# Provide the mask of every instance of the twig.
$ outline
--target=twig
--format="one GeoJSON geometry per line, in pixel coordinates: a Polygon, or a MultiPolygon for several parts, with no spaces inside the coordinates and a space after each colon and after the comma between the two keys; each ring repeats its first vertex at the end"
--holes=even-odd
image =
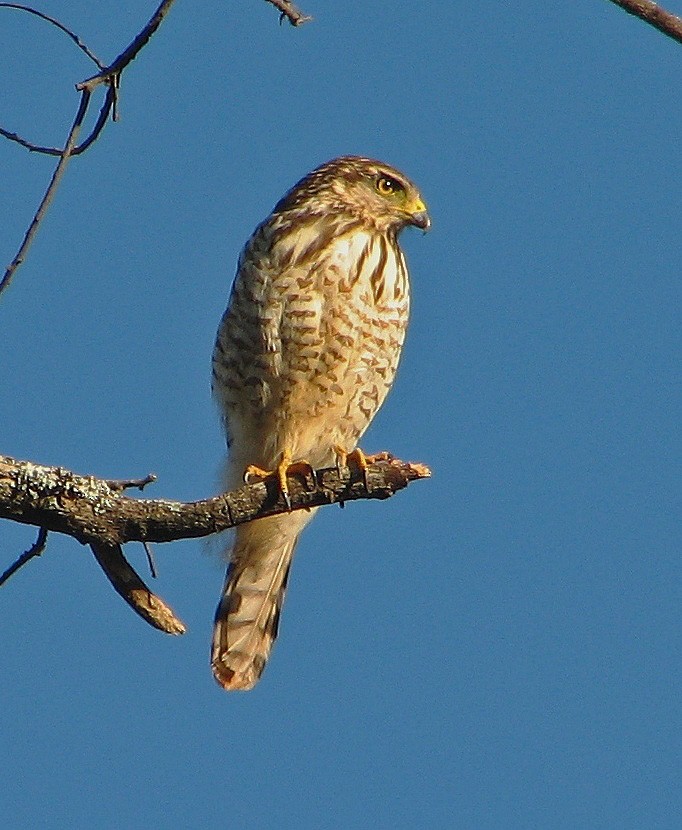
{"type": "Polygon", "coordinates": [[[640,18],[677,42],[682,43],[682,19],[662,8],[650,0],[609,0],[630,14],[640,18]]]}
{"type": "Polygon", "coordinates": [[[127,489],[135,488],[143,491],[146,486],[157,481],[157,475],[150,473],[143,478],[135,479],[118,479],[106,480],[106,482],[110,488],[118,492],[121,492],[127,489]]]}
{"type": "MultiPolygon", "coordinates": [[[[99,136],[114,108],[118,90],[112,85],[108,88],[97,119],[88,137],[71,151],[70,156],[76,156],[86,151],[99,136]]],[[[32,143],[17,134],[0,127],[0,135],[23,146],[31,152],[47,155],[60,156],[64,153],[62,148],[48,147],[32,143]]],[[[112,120],[118,120],[113,115],[112,120]]]]}
{"type": "Polygon", "coordinates": [[[152,545],[146,541],[142,543],[144,548],[148,564],[152,578],[156,579],[158,576],[152,545]]]}
{"type": "Polygon", "coordinates": [[[12,565],[8,567],[0,577],[0,586],[4,585],[7,580],[30,560],[42,554],[46,544],[48,532],[45,528],[40,528],[37,538],[35,543],[16,560],[12,565]]]}
{"type": "Polygon", "coordinates": [[[102,70],[105,66],[99,59],[75,33],[58,20],[50,16],[31,7],[21,4],[6,2],[0,2],[0,7],[9,8],[25,12],[35,16],[53,25],[69,36],[77,46],[82,51],[102,70]]]}
{"type": "Polygon", "coordinates": [[[32,242],[34,237],[60,182],[70,158],[84,119],[90,101],[91,93],[87,90],[83,90],[78,111],[68,136],[66,143],[47,189],[17,253],[5,272],[0,284],[0,294],[8,287],[16,270],[22,263],[26,253],[32,242]]]}
{"type": "Polygon", "coordinates": [[[46,192],[15,256],[0,281],[0,294],[9,286],[16,271],[23,261],[52,199],[70,158],[83,152],[99,137],[111,113],[116,121],[118,88],[122,71],[137,55],[156,31],[175,0],[163,0],[148,23],[125,50],[117,57],[109,67],[105,67],[71,30],[51,17],[29,7],[8,3],[0,3],[0,7],[7,7],[23,10],[51,23],[67,34],[96,64],[101,70],[98,74],[76,85],[81,94],[79,108],[65,146],[62,150],[40,146],[27,141],[15,133],[0,128],[0,133],[5,137],[22,145],[31,151],[61,156],[46,192]],[[97,120],[90,134],[79,147],[75,145],[89,105],[93,90],[102,83],[109,85],[97,120]]]}
{"type": "Polygon", "coordinates": [[[158,28],[173,4],[174,0],[163,0],[146,25],[126,48],[117,57],[108,67],[102,68],[98,74],[77,84],[77,89],[93,91],[98,85],[104,83],[109,84],[119,76],[123,70],[134,60],[150,39],[158,28]]]}
{"type": "Polygon", "coordinates": [[[265,0],[275,6],[280,12],[280,22],[287,18],[292,26],[299,26],[312,20],[312,17],[303,13],[292,3],[287,0],[265,0]]]}
{"type": "MultiPolygon", "coordinates": [[[[25,5],[13,3],[0,2],[0,8],[9,8],[25,12],[35,16],[51,24],[66,34],[72,39],[79,49],[101,69],[105,68],[103,63],[75,33],[58,20],[44,13],[25,5]]],[[[16,133],[0,127],[0,135],[23,146],[31,152],[49,155],[60,156],[64,153],[62,148],[50,147],[43,146],[29,141],[16,133]]],[[[97,121],[90,135],[81,145],[73,148],[71,155],[78,155],[86,150],[98,136],[107,120],[113,102],[107,94],[97,121]]]]}

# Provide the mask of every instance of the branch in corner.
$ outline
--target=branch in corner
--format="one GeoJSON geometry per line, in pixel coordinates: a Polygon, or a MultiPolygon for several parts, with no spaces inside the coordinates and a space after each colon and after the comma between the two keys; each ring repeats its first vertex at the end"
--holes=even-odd
{"type": "Polygon", "coordinates": [[[624,9],[628,13],[641,19],[660,31],[678,42],[682,43],[682,18],[667,11],[651,0],[612,0],[610,1],[624,9]]]}
{"type": "Polygon", "coordinates": [[[8,288],[16,271],[21,265],[43,219],[71,157],[85,151],[100,135],[111,113],[115,121],[118,89],[121,73],[147,43],[166,16],[175,0],[162,0],[149,22],[109,67],[104,67],[78,36],[55,19],[20,4],[2,3],[0,6],[11,8],[37,15],[66,33],[96,64],[100,70],[98,74],[77,85],[81,98],[75,119],[65,145],[62,149],[40,147],[5,129],[0,131],[4,137],[17,142],[31,151],[59,156],[59,160],[43,198],[16,254],[0,281],[0,293],[8,288]],[[77,147],[77,139],[91,100],[93,90],[102,83],[109,86],[97,120],[89,136],[77,147]]]}

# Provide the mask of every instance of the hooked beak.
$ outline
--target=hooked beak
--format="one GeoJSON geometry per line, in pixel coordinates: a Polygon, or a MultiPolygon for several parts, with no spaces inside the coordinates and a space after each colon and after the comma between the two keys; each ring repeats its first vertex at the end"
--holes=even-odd
{"type": "Polygon", "coordinates": [[[409,223],[421,229],[425,232],[428,231],[431,225],[431,221],[425,204],[421,198],[416,198],[413,203],[407,206],[407,210],[409,215],[409,223]]]}
{"type": "Polygon", "coordinates": [[[422,210],[411,214],[411,224],[421,229],[425,232],[429,230],[431,225],[431,220],[426,210],[422,210]]]}

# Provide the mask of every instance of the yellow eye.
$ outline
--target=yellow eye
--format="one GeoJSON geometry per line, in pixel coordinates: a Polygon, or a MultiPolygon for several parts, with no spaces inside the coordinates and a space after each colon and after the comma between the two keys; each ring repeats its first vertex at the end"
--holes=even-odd
{"type": "Polygon", "coordinates": [[[404,189],[400,183],[394,179],[385,175],[381,175],[376,182],[376,188],[379,193],[385,196],[391,195],[404,189]]]}

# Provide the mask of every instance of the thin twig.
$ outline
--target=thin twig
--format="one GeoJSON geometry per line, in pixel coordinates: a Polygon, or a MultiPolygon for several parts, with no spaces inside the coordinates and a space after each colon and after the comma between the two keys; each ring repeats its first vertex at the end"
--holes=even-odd
{"type": "Polygon", "coordinates": [[[152,473],[148,473],[145,477],[136,479],[118,479],[106,480],[107,485],[114,491],[121,492],[127,489],[135,488],[143,491],[146,486],[157,481],[157,476],[152,473]]]}
{"type": "Polygon", "coordinates": [[[136,57],[153,35],[170,10],[174,0],[163,0],[146,25],[123,52],[107,67],[102,69],[98,74],[78,84],[76,89],[93,91],[101,83],[109,83],[117,78],[120,74],[136,57]]]}
{"type": "Polygon", "coordinates": [[[48,187],[17,253],[5,272],[0,284],[0,293],[8,287],[16,270],[22,263],[26,253],[32,242],[34,237],[60,182],[70,158],[83,122],[90,101],[91,93],[87,90],[82,90],[80,105],[63,150],[48,187]]]}
{"type": "Polygon", "coordinates": [[[42,554],[46,544],[48,533],[46,529],[40,527],[36,541],[27,551],[25,551],[11,566],[10,565],[0,577],[0,586],[4,585],[8,579],[29,561],[33,558],[42,554]]]}
{"type": "Polygon", "coordinates": [[[150,543],[143,541],[143,545],[145,552],[149,569],[151,575],[155,580],[158,576],[153,549],[150,543]]]}
{"type": "Polygon", "coordinates": [[[80,50],[84,52],[100,69],[104,69],[104,65],[100,60],[76,34],[58,20],[50,16],[31,7],[20,4],[5,2],[0,2],[0,7],[13,9],[25,12],[44,20],[53,25],[69,36],[74,42],[80,50]]]}
{"type": "MultiPolygon", "coordinates": [[[[25,5],[5,2],[0,2],[0,8],[7,8],[22,11],[35,16],[54,26],[66,34],[88,58],[92,60],[100,70],[105,68],[103,63],[75,33],[58,20],[44,13],[25,5]]],[[[64,153],[62,148],[48,147],[31,142],[16,133],[0,127],[0,135],[26,148],[31,152],[49,155],[60,156],[64,153]]],[[[90,146],[100,132],[105,123],[112,106],[112,101],[108,95],[105,100],[97,122],[90,135],[81,145],[73,148],[71,155],[78,155],[90,146]]]]}
{"type": "Polygon", "coordinates": [[[62,151],[60,148],[48,147],[40,145],[34,144],[16,133],[0,127],[0,135],[24,147],[30,151],[48,155],[61,155],[62,151]]]}
{"type": "Polygon", "coordinates": [[[643,20],[666,35],[682,44],[682,18],[667,11],[650,0],[609,0],[630,14],[643,20]]]}
{"type": "Polygon", "coordinates": [[[280,22],[287,18],[292,26],[299,26],[312,20],[312,17],[303,13],[292,3],[287,0],[265,0],[275,6],[280,12],[280,22]]]}
{"type": "MultiPolygon", "coordinates": [[[[116,102],[117,90],[112,83],[108,88],[97,119],[88,137],[71,151],[70,156],[80,155],[88,149],[100,135],[116,102]]],[[[0,135],[19,144],[32,152],[46,155],[59,156],[63,155],[63,149],[38,145],[32,143],[17,134],[0,127],[0,135]]],[[[117,120],[114,114],[111,120],[117,120]]]]}
{"type": "Polygon", "coordinates": [[[43,199],[26,233],[19,249],[0,282],[0,294],[9,286],[14,274],[23,261],[58,186],[70,158],[85,151],[98,138],[111,112],[115,121],[117,117],[118,90],[121,72],[137,55],[156,31],[175,0],[163,0],[148,23],[125,50],[119,55],[109,67],[102,67],[102,63],[85,47],[77,36],[62,24],[50,17],[25,6],[4,3],[0,5],[24,10],[52,23],[68,34],[85,53],[94,60],[101,72],[76,86],[81,95],[79,108],[64,149],[40,147],[29,142],[12,132],[0,128],[0,134],[35,152],[61,156],[43,199]],[[76,142],[90,102],[92,92],[99,84],[108,84],[108,89],[97,120],[90,134],[79,147],[76,142]]]}

